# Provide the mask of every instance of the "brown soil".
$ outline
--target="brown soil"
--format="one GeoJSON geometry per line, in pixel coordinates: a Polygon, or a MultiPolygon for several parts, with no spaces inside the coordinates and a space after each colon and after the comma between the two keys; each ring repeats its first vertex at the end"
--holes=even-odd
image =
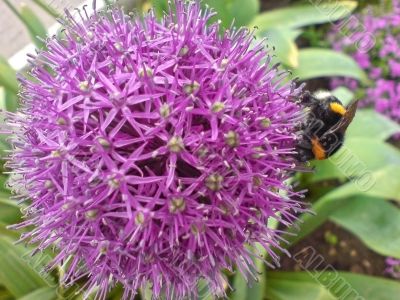
{"type": "MultiPolygon", "coordinates": [[[[332,222],[328,222],[316,231],[290,249],[289,250],[292,256],[303,257],[313,251],[313,255],[321,255],[325,261],[316,269],[321,270],[328,266],[332,266],[335,270],[377,276],[387,276],[384,274],[385,264],[385,257],[381,256],[370,250],[359,240],[353,235],[332,222]],[[337,238],[337,242],[333,241],[337,238]],[[328,235],[332,238],[327,238],[328,235]],[[314,249],[312,251],[310,247],[314,249]]],[[[301,271],[302,263],[295,259],[284,256],[281,262],[282,266],[281,271],[301,271]]],[[[311,268],[315,267],[313,264],[311,268]]]]}
{"type": "Polygon", "coordinates": [[[290,3],[294,1],[288,0],[281,0],[277,1],[273,0],[274,1],[268,0],[265,0],[261,1],[261,11],[265,11],[289,6],[290,3]]]}

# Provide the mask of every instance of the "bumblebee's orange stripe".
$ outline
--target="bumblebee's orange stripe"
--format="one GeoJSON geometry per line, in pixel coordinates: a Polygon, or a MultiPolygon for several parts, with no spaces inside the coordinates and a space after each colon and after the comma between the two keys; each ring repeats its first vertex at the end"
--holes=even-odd
{"type": "Polygon", "coordinates": [[[326,153],[324,149],[320,143],[317,138],[312,138],[311,142],[312,144],[312,151],[314,155],[315,159],[320,160],[322,160],[326,158],[326,153]]]}
{"type": "Polygon", "coordinates": [[[336,102],[332,102],[331,104],[330,102],[330,109],[334,112],[343,116],[346,112],[346,108],[344,107],[340,104],[336,102]]]}

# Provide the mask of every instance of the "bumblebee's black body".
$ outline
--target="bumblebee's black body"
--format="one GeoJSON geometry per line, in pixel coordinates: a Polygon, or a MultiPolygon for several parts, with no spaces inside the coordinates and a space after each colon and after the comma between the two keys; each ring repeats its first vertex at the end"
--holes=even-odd
{"type": "Polygon", "coordinates": [[[314,159],[322,160],[327,158],[332,155],[340,148],[343,143],[345,131],[354,117],[357,106],[357,102],[353,102],[345,108],[341,102],[334,96],[327,92],[321,92],[311,95],[308,91],[300,97],[300,102],[307,110],[306,120],[300,126],[301,133],[297,147],[297,159],[302,162],[308,161],[314,159]]]}

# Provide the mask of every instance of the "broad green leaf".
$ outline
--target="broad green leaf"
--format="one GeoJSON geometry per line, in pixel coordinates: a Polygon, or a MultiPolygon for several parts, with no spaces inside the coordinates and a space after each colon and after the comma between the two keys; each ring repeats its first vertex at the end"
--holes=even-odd
{"type": "Polygon", "coordinates": [[[0,236],[6,236],[11,238],[15,240],[17,240],[21,234],[16,231],[7,229],[7,226],[9,226],[9,224],[4,223],[0,221],[0,236]]]}
{"type": "Polygon", "coordinates": [[[217,14],[213,20],[220,20],[222,28],[229,28],[232,24],[234,22],[235,27],[238,27],[246,25],[256,16],[259,10],[259,0],[237,0],[225,1],[221,0],[217,1],[213,0],[205,0],[201,2],[203,5],[207,5],[213,9],[217,14]]]}
{"type": "Polygon", "coordinates": [[[400,201],[400,177],[396,175],[400,173],[400,165],[387,165],[375,171],[363,173],[364,175],[354,179],[331,192],[323,197],[329,200],[333,198],[342,198],[360,194],[363,194],[368,196],[400,201]]]}
{"type": "Polygon", "coordinates": [[[344,272],[337,272],[328,271],[324,272],[268,272],[267,277],[268,287],[274,288],[274,286],[278,286],[279,295],[296,295],[296,288],[300,297],[277,298],[271,297],[270,300],[289,300],[293,299],[306,300],[329,300],[334,299],[359,300],[363,299],[368,300],[392,300],[397,299],[400,294],[400,282],[376,277],[355,274],[344,272]],[[300,298],[302,294],[307,295],[307,289],[310,284],[319,287],[320,294],[316,294],[316,297],[300,298]],[[332,296],[325,296],[328,290],[332,296]]]}
{"type": "Polygon", "coordinates": [[[368,138],[374,140],[379,140],[383,141],[386,140],[394,134],[396,133],[400,133],[400,125],[379,113],[373,110],[369,109],[361,109],[363,110],[358,110],[357,114],[347,132],[347,137],[363,137],[368,138]]]}
{"type": "Polygon", "coordinates": [[[371,249],[384,256],[388,256],[395,257],[400,259],[400,210],[399,208],[383,199],[367,197],[360,197],[348,200],[341,208],[335,211],[331,217],[332,220],[357,236],[371,249]]]}
{"type": "Polygon", "coordinates": [[[42,41],[37,38],[39,37],[45,39],[47,35],[47,31],[41,20],[39,18],[27,5],[23,4],[21,4],[20,13],[24,23],[28,30],[30,34],[33,41],[39,49],[43,47],[44,45],[42,41]]]}
{"type": "Polygon", "coordinates": [[[200,280],[199,284],[198,285],[198,299],[201,300],[213,300],[214,298],[208,286],[208,285],[205,280],[200,280]]]}
{"type": "Polygon", "coordinates": [[[18,82],[16,78],[16,72],[9,64],[6,59],[0,56],[0,86],[2,86],[7,90],[15,94],[19,93],[18,92],[19,86],[18,82]]]}
{"type": "MultiPolygon", "coordinates": [[[[0,86],[0,110],[4,111],[8,111],[15,112],[17,108],[18,104],[18,96],[13,92],[5,89],[4,87],[0,86]]],[[[0,159],[8,154],[3,151],[5,150],[9,150],[10,146],[7,140],[10,136],[5,134],[0,134],[0,159]]],[[[0,118],[0,127],[5,129],[4,124],[5,120],[4,112],[0,118]]],[[[1,188],[3,186],[0,186],[0,190],[1,188]]]]}
{"type": "Polygon", "coordinates": [[[294,229],[288,229],[289,233],[284,235],[284,238],[292,245],[296,243],[318,228],[321,225],[336,211],[344,207],[351,197],[363,197],[367,196],[395,200],[400,201],[400,175],[400,166],[393,165],[393,166],[388,165],[376,171],[365,173],[367,175],[355,179],[341,186],[326,194],[313,204],[312,210],[316,215],[304,214],[300,217],[299,226],[302,229],[298,232],[294,229]]]}
{"type": "Polygon", "coordinates": [[[212,22],[217,21],[217,20],[221,22],[221,29],[225,29],[230,27],[231,26],[234,19],[234,17],[231,12],[231,1],[221,1],[209,0],[205,0],[201,2],[203,5],[211,7],[216,13],[216,16],[212,18],[212,22]]]}
{"type": "Polygon", "coordinates": [[[277,27],[294,28],[298,28],[309,25],[316,24],[320,24],[329,22],[333,22],[346,17],[358,6],[356,1],[339,1],[328,3],[319,1],[320,4],[316,5],[310,5],[294,6],[265,12],[260,14],[252,21],[251,26],[257,26],[263,31],[277,27]]]}
{"type": "Polygon", "coordinates": [[[14,298],[4,287],[0,285],[0,300],[14,300],[14,298]]]}
{"type": "Polygon", "coordinates": [[[1,110],[5,110],[7,109],[6,106],[6,91],[4,87],[0,86],[0,108],[1,110]]]}
{"type": "Polygon", "coordinates": [[[229,298],[233,300],[236,300],[247,299],[247,294],[248,284],[240,273],[236,273],[233,280],[233,284],[234,290],[229,298]]]}
{"type": "Polygon", "coordinates": [[[0,237],[0,283],[4,285],[16,298],[22,297],[34,291],[43,287],[48,287],[51,281],[47,280],[39,275],[39,271],[35,270],[36,265],[29,260],[30,256],[25,254],[30,250],[25,249],[22,247],[14,245],[8,238],[0,237]]]}
{"type": "Polygon", "coordinates": [[[9,111],[14,112],[17,110],[18,106],[18,95],[11,91],[6,90],[5,93],[5,101],[6,109],[9,111]]]}
{"type": "MultiPolygon", "coordinates": [[[[329,197],[333,192],[332,192],[327,195],[321,198],[312,206],[311,210],[313,214],[309,213],[305,213],[300,216],[300,220],[296,223],[300,229],[300,231],[293,226],[287,230],[287,234],[284,234],[283,237],[289,244],[285,247],[290,247],[297,243],[317,229],[320,226],[325,223],[335,210],[343,206],[343,202],[349,200],[345,198],[335,198],[335,196],[329,197]]],[[[285,246],[286,244],[280,245],[285,246]]]]}
{"type": "Polygon", "coordinates": [[[20,219],[20,214],[21,216],[20,210],[17,204],[14,202],[5,198],[0,198],[0,222],[7,224],[13,224],[19,221],[20,219]]]}
{"type": "Polygon", "coordinates": [[[387,143],[377,140],[373,138],[349,136],[342,147],[337,153],[325,160],[321,161],[316,161],[312,163],[316,170],[315,174],[310,178],[311,182],[315,182],[335,178],[344,180],[364,175],[367,173],[378,170],[387,165],[396,165],[400,166],[400,151],[395,147],[387,143]]]}
{"type": "Polygon", "coordinates": [[[0,174],[0,199],[8,199],[10,196],[10,191],[7,187],[6,184],[9,177],[8,176],[4,174],[0,174]]]}
{"type": "Polygon", "coordinates": [[[19,9],[16,8],[15,5],[10,2],[10,0],[4,0],[5,3],[21,21],[27,29],[30,35],[32,40],[40,50],[44,45],[42,41],[38,37],[45,39],[47,35],[47,31],[45,27],[39,18],[25,3],[21,3],[19,9]]]}
{"type": "MultiPolygon", "coordinates": [[[[256,259],[255,264],[257,269],[260,273],[257,279],[257,281],[253,281],[248,283],[238,271],[235,276],[233,281],[233,285],[234,291],[229,299],[236,300],[260,300],[264,299],[266,281],[265,280],[265,273],[266,269],[263,261],[256,259]]],[[[255,248],[251,250],[258,255],[265,258],[267,254],[265,250],[260,244],[256,244],[255,248]]],[[[269,227],[273,226],[277,225],[277,223],[272,222],[269,227]]]]}
{"type": "MultiPolygon", "coordinates": [[[[259,10],[259,0],[232,0],[228,1],[222,0],[203,0],[202,5],[211,7],[217,14],[213,20],[220,20],[222,28],[229,28],[234,20],[234,26],[238,27],[246,25],[256,16],[259,10]]],[[[167,0],[152,0],[152,3],[158,16],[162,16],[164,12],[168,11],[169,9],[167,0]]]]}
{"type": "Polygon", "coordinates": [[[299,63],[299,52],[297,46],[292,38],[293,34],[292,31],[287,29],[274,28],[265,32],[264,35],[267,39],[268,46],[273,47],[274,51],[270,53],[276,55],[279,61],[292,68],[298,67],[299,63]]]}
{"type": "Polygon", "coordinates": [[[299,280],[296,278],[274,278],[274,272],[269,272],[267,280],[267,289],[266,293],[267,299],[272,300],[338,300],[328,290],[328,289],[314,281],[310,280],[299,280]]]}
{"type": "Polygon", "coordinates": [[[260,300],[264,299],[265,287],[265,271],[259,277],[259,281],[250,283],[246,282],[241,274],[236,274],[233,283],[234,291],[231,295],[230,299],[235,300],[260,300]]]}
{"type": "MultiPolygon", "coordinates": [[[[394,300],[399,298],[400,292],[400,281],[390,280],[377,277],[368,276],[344,272],[340,272],[339,277],[346,281],[354,290],[358,292],[359,296],[364,298],[366,300],[394,300]]],[[[336,292],[335,294],[340,297],[343,296],[344,292],[337,291],[337,287],[333,286],[335,289],[335,291],[332,288],[332,292],[336,292]]],[[[335,274],[325,274],[325,277],[331,278],[335,276],[335,274]]],[[[354,300],[358,300],[363,298],[357,298],[354,300]]]]}
{"type": "MultiPolygon", "coordinates": [[[[295,41],[303,32],[302,30],[292,29],[288,30],[287,29],[286,33],[291,40],[295,41]]],[[[284,30],[283,28],[282,30],[284,30]]]]}
{"type": "Polygon", "coordinates": [[[147,283],[145,288],[140,290],[141,298],[144,300],[151,300],[152,298],[152,291],[149,283],[147,283]]]}
{"type": "Polygon", "coordinates": [[[152,5],[158,17],[159,17],[163,16],[165,12],[167,12],[169,8],[168,5],[168,0],[152,0],[152,5]]]}
{"type": "Polygon", "coordinates": [[[60,18],[61,16],[61,14],[54,9],[53,10],[52,6],[47,3],[43,0],[31,0],[40,7],[50,15],[54,17],[55,18],[60,18]]]}
{"type": "Polygon", "coordinates": [[[45,287],[34,291],[18,299],[19,300],[39,300],[37,299],[44,300],[52,300],[57,299],[57,293],[56,288],[49,287],[45,287]]]}
{"type": "Polygon", "coordinates": [[[298,77],[302,80],[324,77],[341,76],[353,78],[362,81],[366,81],[367,78],[364,72],[354,60],[349,56],[343,53],[333,51],[333,50],[318,48],[306,48],[299,51],[299,66],[293,72],[294,76],[298,77]]]}
{"type": "Polygon", "coordinates": [[[235,21],[235,26],[240,27],[240,26],[244,26],[248,24],[255,18],[259,11],[260,7],[260,5],[259,0],[233,0],[233,2],[231,8],[230,7],[231,15],[235,21]]]}
{"type": "Polygon", "coordinates": [[[348,105],[354,98],[354,93],[349,90],[348,88],[344,87],[339,87],[332,91],[332,94],[338,98],[344,105],[348,105]]]}
{"type": "Polygon", "coordinates": [[[117,284],[110,292],[108,295],[108,300],[118,300],[123,299],[124,289],[122,285],[123,284],[117,284]]]}

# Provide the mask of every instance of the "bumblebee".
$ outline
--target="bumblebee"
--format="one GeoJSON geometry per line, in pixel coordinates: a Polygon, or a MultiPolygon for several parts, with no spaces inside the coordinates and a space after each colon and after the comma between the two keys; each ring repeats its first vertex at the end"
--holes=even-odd
{"type": "Polygon", "coordinates": [[[313,94],[306,92],[299,99],[300,104],[304,106],[307,114],[305,120],[300,126],[300,135],[296,147],[297,153],[296,158],[301,162],[305,162],[313,159],[322,160],[328,158],[339,150],[343,143],[346,130],[354,118],[357,107],[357,101],[353,101],[346,108],[342,102],[330,93],[326,91],[319,91],[313,94]]]}

